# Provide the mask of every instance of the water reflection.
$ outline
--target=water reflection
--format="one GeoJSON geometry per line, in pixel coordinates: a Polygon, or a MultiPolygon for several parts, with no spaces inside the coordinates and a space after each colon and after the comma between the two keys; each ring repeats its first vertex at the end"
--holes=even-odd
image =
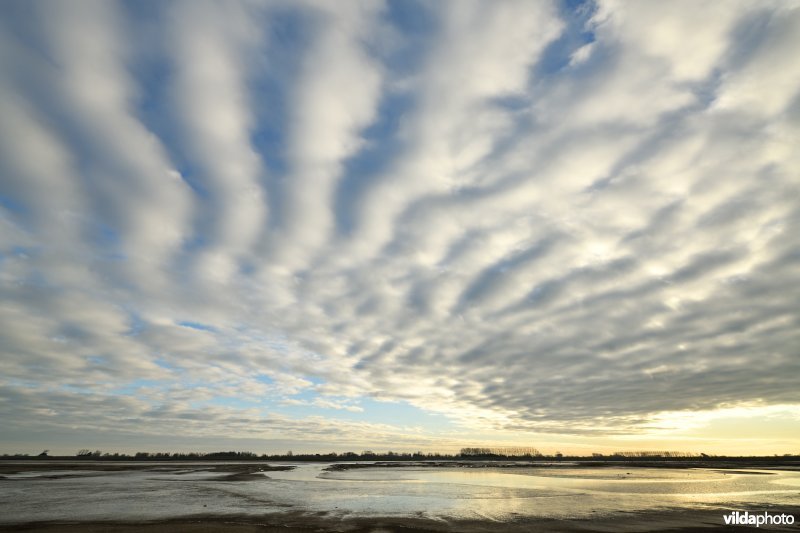
{"type": "Polygon", "coordinates": [[[594,513],[606,514],[616,512],[743,502],[798,505],[800,494],[793,487],[800,483],[800,473],[781,471],[730,472],[706,469],[545,468],[495,469],[429,468],[378,468],[326,472],[320,465],[300,465],[296,471],[275,473],[274,479],[300,480],[314,485],[304,505],[315,510],[334,508],[341,512],[394,515],[399,514],[483,518],[505,520],[511,517],[585,517],[594,513]]]}

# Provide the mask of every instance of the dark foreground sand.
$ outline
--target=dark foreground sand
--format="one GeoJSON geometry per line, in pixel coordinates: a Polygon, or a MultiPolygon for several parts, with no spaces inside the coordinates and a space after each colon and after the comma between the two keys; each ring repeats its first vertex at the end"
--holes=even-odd
{"type": "MultiPolygon", "coordinates": [[[[221,532],[244,533],[313,533],[327,532],[348,533],[477,533],[500,532],[518,533],[535,531],[550,532],[644,532],[649,531],[672,532],[704,532],[722,529],[737,531],[800,531],[800,526],[763,526],[759,528],[743,526],[724,526],[722,515],[728,511],[720,510],[687,511],[682,510],[634,513],[590,520],[529,519],[507,522],[475,521],[450,521],[420,518],[389,517],[385,518],[341,518],[328,515],[290,512],[263,516],[199,516],[171,520],[131,522],[47,522],[0,525],[0,532],[17,531],[56,533],[132,533],[136,532],[157,533],[200,533],[221,532]]],[[[794,512],[795,517],[800,517],[800,509],[784,510],[782,512],[794,512]]]]}

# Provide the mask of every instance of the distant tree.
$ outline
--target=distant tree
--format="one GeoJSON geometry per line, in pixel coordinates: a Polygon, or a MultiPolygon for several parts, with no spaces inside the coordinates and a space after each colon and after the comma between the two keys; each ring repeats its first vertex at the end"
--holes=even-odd
{"type": "Polygon", "coordinates": [[[45,450],[38,455],[40,457],[47,457],[49,452],[49,450],[45,450]]]}

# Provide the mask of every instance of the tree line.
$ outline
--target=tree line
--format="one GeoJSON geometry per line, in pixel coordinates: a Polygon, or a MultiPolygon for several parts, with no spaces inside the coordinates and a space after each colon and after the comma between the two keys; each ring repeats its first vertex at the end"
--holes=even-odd
{"type": "Polygon", "coordinates": [[[609,454],[593,453],[589,456],[565,455],[558,452],[551,455],[543,454],[533,447],[464,447],[456,454],[446,454],[434,452],[375,452],[367,449],[361,452],[297,453],[290,451],[280,454],[258,454],[248,451],[182,452],[137,452],[133,454],[103,452],[99,450],[81,449],[73,456],[50,456],[47,450],[37,455],[31,456],[27,454],[3,454],[0,459],[57,459],[141,461],[194,461],[198,460],[221,461],[291,461],[304,462],[370,461],[481,460],[573,461],[609,462],[624,461],[688,461],[693,462],[704,461],[752,459],[760,461],[800,461],[800,454],[740,457],[718,456],[701,453],[670,451],[620,451],[609,454]]]}
{"type": "Polygon", "coordinates": [[[615,452],[612,456],[628,458],[686,458],[697,457],[702,454],[698,454],[689,452],[663,451],[623,451],[619,452],[615,452]]]}
{"type": "Polygon", "coordinates": [[[505,457],[539,457],[544,456],[536,448],[530,447],[498,447],[494,448],[484,447],[467,447],[460,450],[461,457],[473,457],[477,456],[484,457],[496,456],[505,457]]]}
{"type": "MultiPolygon", "coordinates": [[[[367,449],[361,452],[298,453],[287,452],[283,454],[258,454],[248,451],[182,452],[137,452],[133,454],[104,452],[100,450],[82,449],[75,454],[75,458],[88,460],[257,460],[327,461],[348,460],[386,460],[390,461],[421,460],[528,459],[589,459],[589,457],[570,456],[565,458],[559,451],[552,455],[543,454],[535,447],[464,447],[456,454],[447,454],[432,452],[375,452],[367,449]]],[[[705,454],[699,454],[688,452],[662,451],[622,451],[607,455],[593,453],[590,459],[670,459],[679,458],[710,457],[705,454]]],[[[46,450],[38,457],[49,457],[46,450]]],[[[27,457],[27,455],[17,454],[16,457],[27,457]]]]}

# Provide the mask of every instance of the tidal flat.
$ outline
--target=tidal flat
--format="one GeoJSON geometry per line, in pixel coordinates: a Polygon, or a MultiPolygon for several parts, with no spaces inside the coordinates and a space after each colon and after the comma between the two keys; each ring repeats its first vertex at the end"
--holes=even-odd
{"type": "MultiPolygon", "coordinates": [[[[722,516],[733,511],[791,514],[800,522],[800,471],[791,469],[745,468],[662,468],[622,465],[591,467],[582,464],[476,463],[258,463],[38,462],[5,461],[0,466],[0,531],[176,531],[195,532],[218,531],[338,531],[342,532],[431,531],[471,532],[512,531],[687,531],[726,527],[722,516]]],[[[796,531],[800,525],[761,527],[771,531],[796,531]]]]}

